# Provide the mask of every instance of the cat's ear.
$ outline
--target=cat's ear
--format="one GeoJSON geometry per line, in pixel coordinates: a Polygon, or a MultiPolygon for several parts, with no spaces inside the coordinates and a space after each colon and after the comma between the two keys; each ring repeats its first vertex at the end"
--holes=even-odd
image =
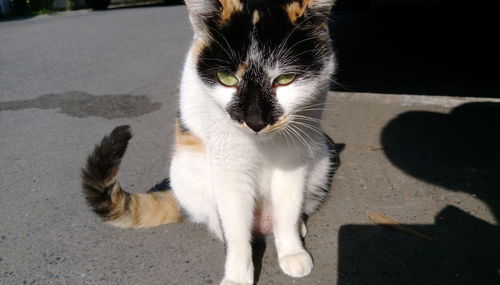
{"type": "Polygon", "coordinates": [[[289,3],[285,6],[286,12],[290,21],[294,24],[301,20],[305,18],[313,18],[317,19],[326,20],[330,14],[333,5],[336,0],[296,0],[289,3]]]}
{"type": "Polygon", "coordinates": [[[196,34],[197,33],[205,33],[208,28],[207,26],[208,20],[219,24],[223,24],[232,17],[234,13],[239,13],[243,11],[243,2],[240,0],[185,0],[191,22],[196,34]]]}
{"type": "Polygon", "coordinates": [[[206,23],[207,20],[212,17],[217,10],[216,4],[217,0],[185,0],[185,4],[186,4],[190,20],[194,30],[196,36],[205,33],[207,28],[206,23]]]}
{"type": "Polygon", "coordinates": [[[185,0],[192,25],[195,31],[195,33],[200,34],[206,33],[208,28],[207,24],[210,20],[213,23],[223,24],[230,19],[235,13],[239,13],[243,11],[243,2],[240,0],[185,0]]]}

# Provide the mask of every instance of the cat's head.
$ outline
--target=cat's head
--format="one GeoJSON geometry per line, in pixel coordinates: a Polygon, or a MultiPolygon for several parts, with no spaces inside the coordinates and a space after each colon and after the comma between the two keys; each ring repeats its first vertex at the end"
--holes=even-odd
{"type": "Polygon", "coordinates": [[[198,76],[211,99],[227,113],[229,118],[243,127],[254,132],[266,133],[286,125],[290,118],[290,114],[296,113],[309,104],[329,86],[330,76],[333,70],[333,55],[328,30],[328,18],[334,0],[186,0],[191,22],[195,32],[194,43],[191,54],[198,76]]]}

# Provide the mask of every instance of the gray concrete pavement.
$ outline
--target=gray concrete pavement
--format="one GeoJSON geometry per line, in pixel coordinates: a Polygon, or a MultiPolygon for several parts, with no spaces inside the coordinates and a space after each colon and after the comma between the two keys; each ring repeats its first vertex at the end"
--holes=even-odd
{"type": "MultiPolygon", "coordinates": [[[[137,231],[116,229],[101,223],[85,204],[80,191],[80,169],[93,145],[117,125],[130,124],[135,135],[124,160],[121,177],[123,186],[133,192],[144,191],[165,177],[168,171],[180,70],[191,36],[184,6],[125,9],[41,17],[23,21],[0,22],[0,284],[217,284],[223,275],[224,247],[201,226],[184,223],[137,231]]],[[[340,156],[342,164],[334,179],[332,196],[319,213],[310,219],[306,245],[314,257],[315,267],[310,276],[302,279],[287,278],[279,269],[272,240],[268,238],[262,261],[258,284],[492,284],[499,279],[498,241],[499,233],[498,166],[490,161],[498,157],[494,119],[498,118],[499,100],[481,99],[349,93],[330,93],[324,127],[337,143],[347,144],[340,156]],[[368,214],[379,211],[434,238],[434,242],[423,241],[370,224],[368,214]],[[462,122],[472,123],[470,130],[457,125],[462,122]],[[462,149],[461,140],[475,145],[462,149]],[[493,103],[468,104],[480,101],[493,103]]]]}

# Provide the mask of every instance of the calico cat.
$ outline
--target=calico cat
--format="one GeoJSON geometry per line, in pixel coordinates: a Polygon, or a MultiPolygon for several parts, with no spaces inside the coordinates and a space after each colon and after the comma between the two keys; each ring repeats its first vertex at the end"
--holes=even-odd
{"type": "Polygon", "coordinates": [[[180,221],[184,218],[196,223],[204,223],[227,247],[224,279],[220,284],[254,284],[251,241],[254,233],[273,233],[281,269],[291,277],[304,277],[312,271],[313,263],[310,255],[304,248],[300,237],[307,232],[302,218],[315,212],[330,192],[330,181],[335,167],[336,156],[332,142],[320,129],[322,109],[334,67],[334,59],[328,29],[328,17],[334,0],[185,0],[194,32],[194,39],[186,58],[181,81],[179,114],[176,121],[175,146],[170,171],[171,189],[137,194],[126,193],[117,182],[118,169],[131,135],[128,125],[118,127],[96,147],[83,171],[83,188],[86,199],[95,212],[112,225],[133,228],[150,227],[180,221]]]}

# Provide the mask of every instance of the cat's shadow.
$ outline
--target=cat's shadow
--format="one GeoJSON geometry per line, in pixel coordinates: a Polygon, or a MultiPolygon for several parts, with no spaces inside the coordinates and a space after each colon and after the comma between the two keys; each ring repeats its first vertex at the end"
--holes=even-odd
{"type": "Polygon", "coordinates": [[[260,275],[262,268],[262,263],[265,251],[267,247],[266,241],[266,237],[264,236],[258,235],[254,235],[252,242],[252,259],[254,266],[254,284],[257,284],[259,280],[260,275]]]}
{"type": "MultiPolygon", "coordinates": [[[[381,132],[381,141],[384,152],[393,165],[410,176],[440,187],[427,187],[420,190],[434,197],[441,197],[441,191],[462,193],[454,198],[454,205],[448,205],[435,214],[435,224],[409,225],[430,237],[435,241],[421,240],[369,224],[365,225],[342,225],[339,231],[338,284],[500,284],[500,257],[499,253],[500,227],[496,221],[500,221],[500,180],[497,176],[500,172],[500,131],[500,102],[475,102],[459,105],[447,113],[425,111],[410,111],[400,114],[389,122],[381,132]],[[483,220],[489,213],[493,219],[483,220]],[[464,194],[471,195],[464,199],[464,194]]],[[[407,210],[417,215],[423,212],[425,204],[408,205],[407,210]]]]}

